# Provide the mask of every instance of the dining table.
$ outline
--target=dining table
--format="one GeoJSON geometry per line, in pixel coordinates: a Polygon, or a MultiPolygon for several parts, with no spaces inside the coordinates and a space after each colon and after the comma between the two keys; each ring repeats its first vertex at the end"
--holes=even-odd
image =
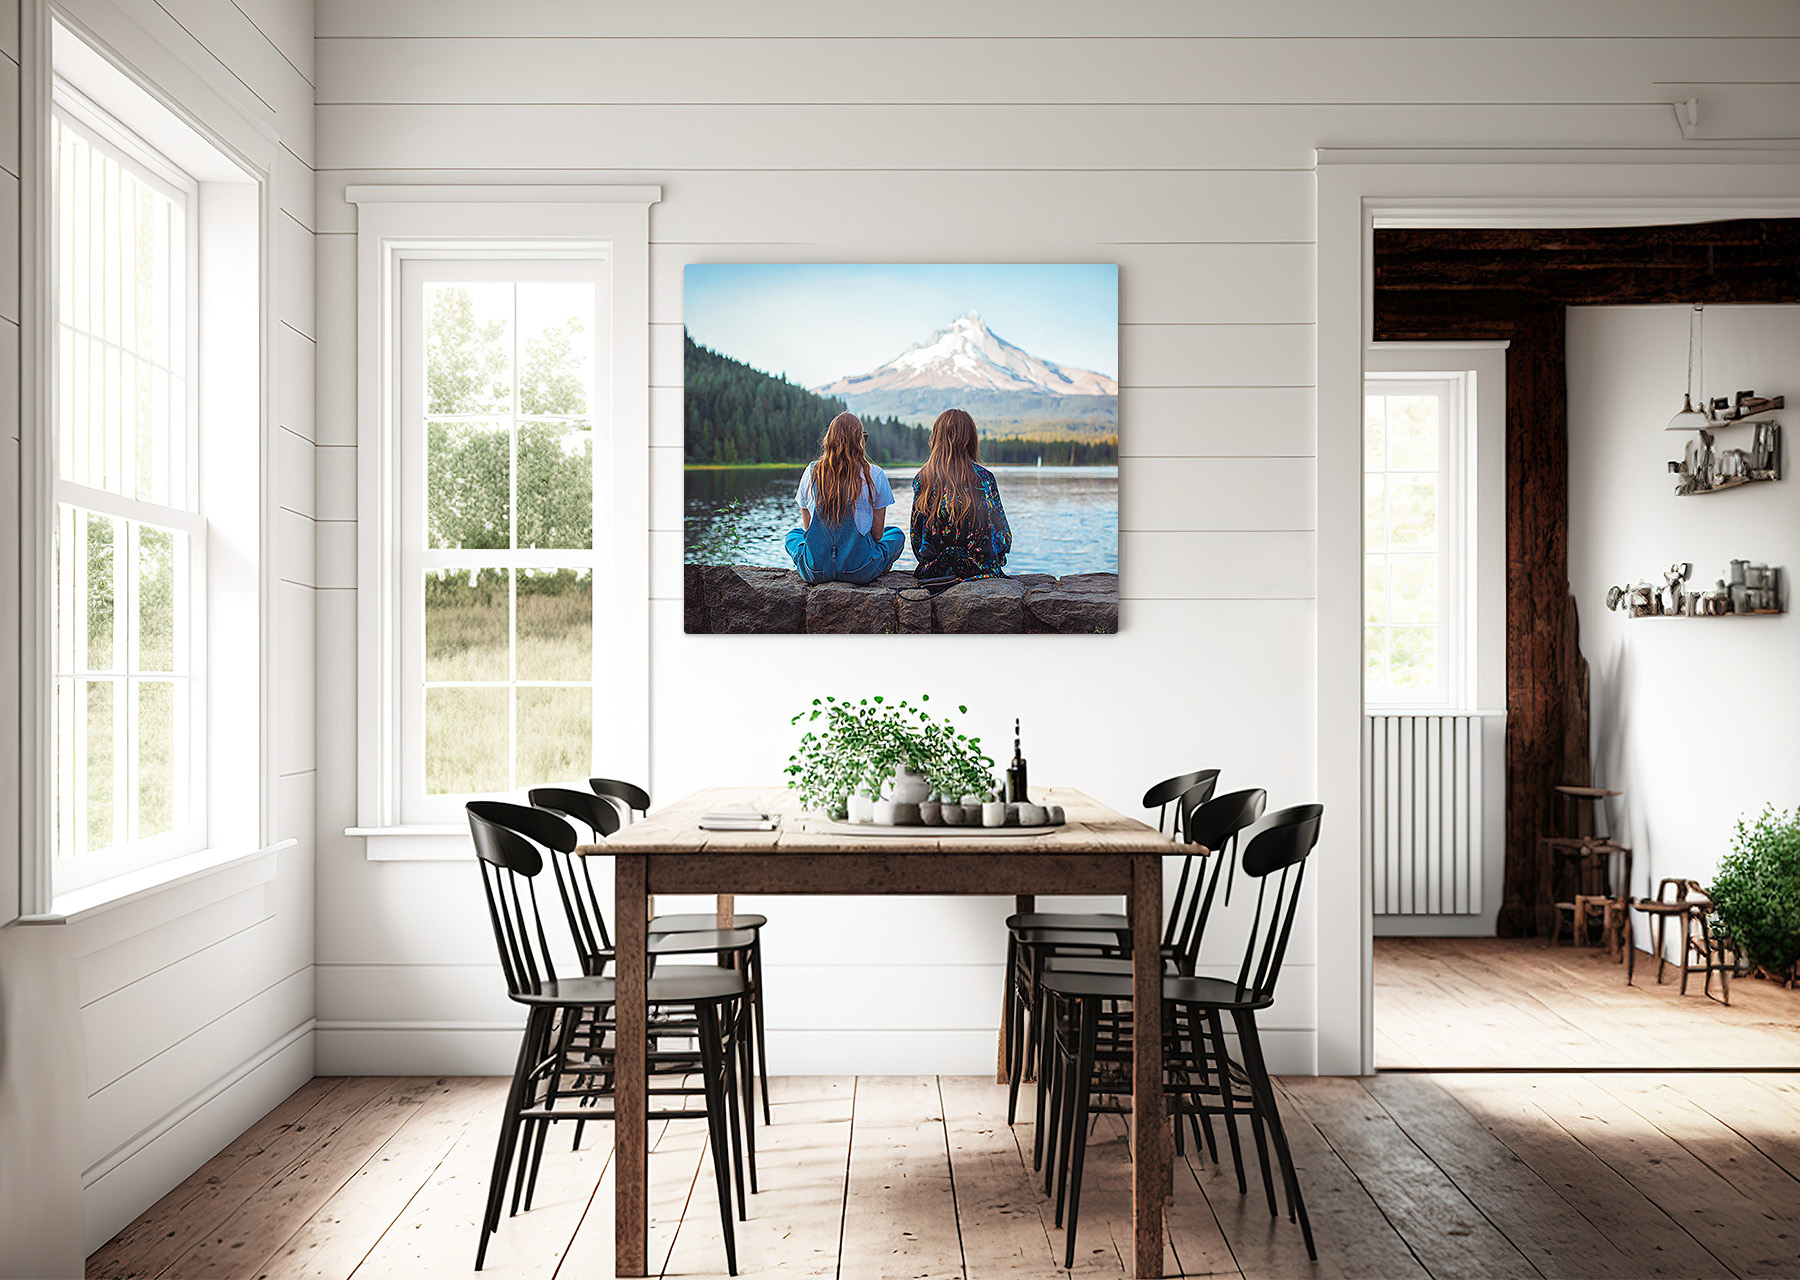
{"type": "MultiPolygon", "coordinates": [[[[771,788],[704,788],[577,852],[615,858],[615,1269],[622,1278],[648,1274],[648,1181],[646,947],[652,899],[657,893],[717,895],[718,922],[724,928],[733,916],[735,895],[1011,895],[1020,909],[1030,910],[1036,895],[1122,895],[1126,902],[1132,937],[1134,1004],[1139,1009],[1161,1008],[1162,859],[1173,842],[1156,828],[1106,807],[1076,789],[1031,788],[1032,802],[1062,807],[1065,823],[1039,835],[1003,827],[860,830],[805,809],[790,791],[771,788]],[[770,813],[775,830],[702,830],[702,815],[745,807],[770,813]]],[[[1164,1207],[1172,1195],[1170,1137],[1165,1117],[1161,1036],[1142,1035],[1133,1039],[1130,1143],[1133,1220],[1132,1275],[1149,1278],[1164,1274],[1164,1207]]]]}

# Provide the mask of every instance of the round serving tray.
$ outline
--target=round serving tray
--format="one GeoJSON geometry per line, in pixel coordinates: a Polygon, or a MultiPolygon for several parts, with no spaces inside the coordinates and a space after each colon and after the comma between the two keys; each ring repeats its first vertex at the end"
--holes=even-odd
{"type": "Polygon", "coordinates": [[[1014,837],[1034,837],[1047,835],[1065,828],[1054,825],[990,827],[975,826],[885,825],[826,821],[809,824],[808,833],[857,836],[923,838],[936,839],[1014,837]]]}

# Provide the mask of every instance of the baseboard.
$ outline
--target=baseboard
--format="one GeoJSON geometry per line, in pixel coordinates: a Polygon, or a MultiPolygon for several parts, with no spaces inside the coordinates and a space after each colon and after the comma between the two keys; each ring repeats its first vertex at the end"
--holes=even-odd
{"type": "Polygon", "coordinates": [[[313,1027],[310,1021],[293,1030],[141,1132],[132,1141],[83,1174],[84,1248],[91,1253],[315,1075],[313,1027]]]}

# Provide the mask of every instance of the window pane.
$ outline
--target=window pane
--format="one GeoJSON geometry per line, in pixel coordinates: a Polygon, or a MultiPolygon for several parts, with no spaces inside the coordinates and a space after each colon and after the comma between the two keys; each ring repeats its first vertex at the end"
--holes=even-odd
{"type": "Polygon", "coordinates": [[[178,554],[185,555],[187,539],[185,535],[151,526],[133,525],[137,544],[135,593],[137,649],[133,670],[149,672],[175,672],[176,663],[178,554]]]}
{"type": "Polygon", "coordinates": [[[1378,625],[1387,621],[1386,591],[1387,587],[1387,563],[1385,557],[1377,555],[1366,555],[1364,563],[1364,620],[1366,624],[1378,625]]]}
{"type": "Polygon", "coordinates": [[[586,423],[529,420],[520,422],[518,440],[518,495],[519,517],[518,545],[522,548],[584,549],[592,546],[593,503],[592,434],[586,423]]]}
{"type": "Polygon", "coordinates": [[[1368,474],[1364,480],[1364,546],[1366,551],[1383,551],[1387,543],[1387,521],[1386,508],[1387,478],[1381,474],[1368,474]]]}
{"type": "Polygon", "coordinates": [[[117,793],[124,760],[118,739],[123,731],[123,708],[118,704],[124,681],[99,680],[76,682],[82,706],[75,747],[75,772],[85,812],[78,836],[85,839],[80,851],[110,848],[116,843],[117,819],[121,816],[117,793]]]}
{"type": "Polygon", "coordinates": [[[425,680],[430,681],[504,681],[512,678],[509,648],[509,569],[485,569],[457,572],[429,572],[424,575],[425,680]]]}
{"type": "Polygon", "coordinates": [[[1388,526],[1389,545],[1396,550],[1424,551],[1436,549],[1437,505],[1437,475],[1393,475],[1388,478],[1388,526]]]}
{"type": "Polygon", "coordinates": [[[175,820],[177,742],[178,738],[176,683],[171,681],[137,681],[137,741],[136,804],[134,838],[142,839],[174,830],[175,820]]]}
{"type": "Polygon", "coordinates": [[[426,413],[432,415],[509,414],[511,410],[513,285],[503,283],[425,284],[425,323],[426,413]]]}
{"type": "Polygon", "coordinates": [[[1428,690],[1436,684],[1436,658],[1435,627],[1396,627],[1389,629],[1389,683],[1393,688],[1419,691],[1428,690]]]}
{"type": "Polygon", "coordinates": [[[521,570],[517,579],[517,679],[522,680],[590,681],[592,677],[592,574],[586,570],[521,570]]]}
{"type": "Polygon", "coordinates": [[[424,755],[425,788],[428,795],[450,795],[487,793],[508,790],[508,716],[510,692],[506,687],[438,687],[425,690],[424,715],[425,746],[424,755]]]}
{"type": "Polygon", "coordinates": [[[427,501],[428,545],[434,548],[497,549],[510,546],[511,433],[505,421],[429,422],[427,429],[427,501]]]}
{"type": "Polygon", "coordinates": [[[1365,661],[1365,681],[1370,690],[1382,690],[1388,685],[1386,641],[1387,628],[1379,626],[1367,626],[1364,631],[1365,661]]]}
{"type": "Polygon", "coordinates": [[[593,372],[593,336],[594,289],[591,284],[526,283],[518,285],[518,318],[522,340],[522,365],[519,390],[520,413],[529,415],[587,416],[593,372]]]}
{"type": "Polygon", "coordinates": [[[117,642],[120,596],[115,551],[119,538],[118,521],[92,513],[84,513],[86,537],[85,595],[86,639],[85,652],[77,655],[77,662],[85,670],[111,670],[122,656],[117,642]]]}
{"type": "Polygon", "coordinates": [[[1436,470],[1438,466],[1439,400],[1437,396],[1387,396],[1386,430],[1388,451],[1388,468],[1396,470],[1436,470]]]}
{"type": "Polygon", "coordinates": [[[591,690],[587,687],[523,687],[518,689],[517,786],[568,781],[586,777],[590,768],[592,731],[591,690]]]}
{"type": "Polygon", "coordinates": [[[1389,597],[1392,621],[1401,624],[1411,623],[1434,624],[1438,622],[1437,557],[1428,555],[1397,555],[1390,558],[1391,591],[1389,597]]]}
{"type": "Polygon", "coordinates": [[[1374,395],[1365,397],[1364,438],[1364,469],[1370,471],[1385,470],[1385,397],[1374,395]]]}

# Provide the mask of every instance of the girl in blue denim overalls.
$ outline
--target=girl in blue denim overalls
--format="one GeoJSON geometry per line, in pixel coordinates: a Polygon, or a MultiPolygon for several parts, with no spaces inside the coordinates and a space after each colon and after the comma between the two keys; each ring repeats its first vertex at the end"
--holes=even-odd
{"type": "Polygon", "coordinates": [[[888,570],[903,552],[905,535],[901,529],[884,527],[887,508],[893,503],[893,493],[883,470],[866,461],[866,433],[860,419],[847,411],[834,418],[827,428],[820,458],[805,469],[796,497],[801,510],[801,527],[790,530],[784,543],[802,579],[808,584],[835,581],[866,585],[888,570]]]}

